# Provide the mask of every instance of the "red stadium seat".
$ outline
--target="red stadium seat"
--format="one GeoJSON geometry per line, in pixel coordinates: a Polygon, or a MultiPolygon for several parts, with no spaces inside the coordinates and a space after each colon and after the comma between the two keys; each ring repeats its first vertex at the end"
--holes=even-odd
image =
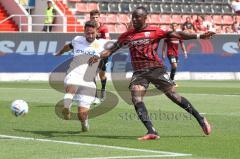
{"type": "Polygon", "coordinates": [[[213,22],[212,16],[210,15],[206,15],[205,18],[206,21],[213,22]]]}
{"type": "Polygon", "coordinates": [[[75,5],[78,12],[88,12],[88,8],[86,7],[86,3],[76,3],[76,5],[75,5]]]}
{"type": "Polygon", "coordinates": [[[107,20],[107,15],[105,14],[101,14],[100,17],[100,22],[103,23],[108,23],[107,20]]]}
{"type": "Polygon", "coordinates": [[[182,19],[181,15],[172,15],[171,21],[175,23],[178,23],[179,24],[183,22],[182,19]]]}
{"type": "Polygon", "coordinates": [[[96,3],[87,3],[88,12],[89,11],[96,9],[100,9],[98,7],[98,4],[96,3]]]}
{"type": "Polygon", "coordinates": [[[161,20],[160,19],[160,15],[158,14],[152,14],[150,15],[151,23],[154,23],[159,24],[161,20]]]}
{"type": "Polygon", "coordinates": [[[222,24],[222,16],[220,15],[213,15],[213,20],[214,24],[222,24]]]}
{"type": "Polygon", "coordinates": [[[123,23],[129,23],[130,21],[130,16],[127,14],[118,14],[118,22],[123,23]]]}
{"type": "Polygon", "coordinates": [[[118,23],[117,16],[117,14],[106,14],[106,19],[107,23],[118,23]]]}
{"type": "Polygon", "coordinates": [[[126,31],[127,31],[127,26],[123,24],[117,24],[116,27],[116,32],[118,33],[122,33],[126,31]]]}
{"type": "Polygon", "coordinates": [[[151,18],[149,16],[146,21],[146,23],[151,23],[151,18]]]}
{"type": "Polygon", "coordinates": [[[166,14],[162,14],[160,19],[160,23],[163,24],[170,24],[171,22],[171,16],[166,14]]]}
{"type": "Polygon", "coordinates": [[[110,33],[116,33],[116,29],[115,24],[106,24],[107,27],[110,33]]]}
{"type": "Polygon", "coordinates": [[[233,22],[233,17],[229,15],[224,15],[223,18],[223,24],[226,25],[231,25],[233,22]]]}

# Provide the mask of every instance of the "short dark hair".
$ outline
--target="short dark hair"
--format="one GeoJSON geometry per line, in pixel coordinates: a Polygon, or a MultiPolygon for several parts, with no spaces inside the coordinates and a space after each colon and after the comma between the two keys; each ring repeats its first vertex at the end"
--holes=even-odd
{"type": "Polygon", "coordinates": [[[87,28],[85,27],[90,27],[97,28],[97,23],[94,21],[87,21],[84,26],[85,30],[87,28]]]}
{"type": "Polygon", "coordinates": [[[145,16],[149,15],[148,14],[148,13],[147,9],[143,6],[140,6],[136,8],[136,10],[139,9],[143,11],[145,16]]]}
{"type": "Polygon", "coordinates": [[[90,11],[90,16],[96,15],[100,15],[100,11],[96,9],[90,11]]]}
{"type": "Polygon", "coordinates": [[[171,26],[178,25],[176,22],[174,22],[170,24],[171,26]]]}

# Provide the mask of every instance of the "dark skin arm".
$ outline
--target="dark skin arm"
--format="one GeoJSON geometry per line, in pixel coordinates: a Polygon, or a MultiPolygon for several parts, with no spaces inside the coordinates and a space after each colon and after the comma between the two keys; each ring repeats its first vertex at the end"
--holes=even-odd
{"type": "Polygon", "coordinates": [[[73,49],[70,47],[70,44],[66,44],[65,46],[64,44],[64,47],[58,51],[57,52],[56,54],[55,52],[55,56],[59,56],[66,52],[70,51],[71,50],[73,49]]]}
{"type": "MultiPolygon", "coordinates": [[[[180,39],[185,40],[197,39],[197,34],[193,34],[181,31],[176,31],[178,32],[170,32],[168,33],[168,37],[172,38],[176,38],[180,39]]],[[[200,35],[200,39],[208,39],[212,37],[212,36],[216,34],[215,32],[208,31],[208,32],[200,34],[198,35],[200,35]]]]}
{"type": "Polygon", "coordinates": [[[106,49],[102,52],[101,53],[100,57],[98,56],[92,56],[89,60],[88,62],[90,66],[91,65],[96,62],[100,59],[102,59],[106,58],[110,56],[120,48],[121,48],[121,44],[120,46],[116,41],[110,48],[106,49]]]}
{"type": "MultiPolygon", "coordinates": [[[[101,57],[95,56],[91,57],[88,62],[89,64],[90,65],[91,65],[96,62],[100,59],[103,59],[110,56],[116,51],[123,46],[119,45],[116,41],[112,47],[108,49],[103,51],[100,56],[101,57]]],[[[181,31],[177,31],[179,32],[169,32],[167,36],[169,38],[176,38],[184,40],[197,39],[197,36],[198,34],[194,34],[188,33],[181,31]]],[[[203,34],[199,34],[199,36],[200,39],[208,39],[212,37],[212,36],[216,34],[215,32],[209,32],[211,31],[204,33],[203,34]]]]}

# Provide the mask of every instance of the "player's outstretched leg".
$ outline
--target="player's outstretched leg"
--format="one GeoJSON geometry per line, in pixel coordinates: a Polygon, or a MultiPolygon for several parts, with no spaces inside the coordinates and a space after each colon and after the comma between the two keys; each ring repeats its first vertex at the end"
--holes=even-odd
{"type": "Polygon", "coordinates": [[[77,89],[78,88],[72,85],[68,85],[67,87],[66,85],[65,92],[66,92],[64,96],[64,109],[63,107],[62,113],[64,117],[65,120],[70,120],[71,116],[71,111],[70,111],[71,109],[73,98],[77,89]]]}
{"type": "Polygon", "coordinates": [[[199,124],[202,128],[203,132],[207,135],[210,135],[211,131],[211,127],[206,118],[200,115],[199,113],[192,105],[187,99],[181,96],[175,92],[174,87],[173,89],[165,93],[165,95],[175,103],[187,111],[187,112],[191,114],[195,117],[199,124]]]}
{"type": "Polygon", "coordinates": [[[89,131],[88,115],[88,110],[90,109],[80,106],[78,108],[78,117],[81,122],[82,130],[82,132],[86,132],[89,131]]]}
{"type": "Polygon", "coordinates": [[[160,138],[157,133],[153,126],[153,125],[149,117],[148,112],[144,103],[142,100],[143,97],[145,93],[145,88],[142,86],[138,85],[134,85],[133,87],[132,85],[131,95],[132,93],[132,101],[134,105],[136,112],[139,118],[144,125],[148,131],[147,134],[142,137],[138,138],[138,140],[149,140],[156,139],[160,138]]]}
{"type": "Polygon", "coordinates": [[[71,109],[73,97],[74,95],[70,93],[66,93],[64,96],[64,107],[62,111],[62,113],[64,117],[65,120],[70,120],[71,116],[71,110],[70,112],[71,109]]]}

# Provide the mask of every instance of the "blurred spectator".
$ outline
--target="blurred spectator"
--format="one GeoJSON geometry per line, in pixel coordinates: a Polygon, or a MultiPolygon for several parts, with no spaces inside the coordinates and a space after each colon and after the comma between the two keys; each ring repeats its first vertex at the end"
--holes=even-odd
{"type": "Polygon", "coordinates": [[[187,32],[192,33],[194,32],[194,27],[190,17],[186,17],[186,21],[184,22],[182,26],[182,30],[187,32]]]}
{"type": "Polygon", "coordinates": [[[236,13],[240,15],[240,0],[233,0],[231,4],[231,6],[235,12],[236,13]]]}
{"type": "Polygon", "coordinates": [[[216,26],[215,27],[215,32],[218,33],[224,33],[224,32],[220,25],[216,26]]]}
{"type": "Polygon", "coordinates": [[[55,19],[56,11],[55,9],[54,9],[51,1],[47,1],[47,7],[45,11],[45,15],[44,24],[42,31],[49,32],[53,31],[52,30],[52,25],[50,25],[55,23],[55,21],[56,17],[55,19]]]}
{"type": "Polygon", "coordinates": [[[203,32],[207,31],[207,29],[203,24],[203,17],[198,15],[197,18],[193,23],[195,32],[203,32]]]}
{"type": "Polygon", "coordinates": [[[207,31],[211,31],[215,32],[216,30],[213,23],[207,20],[206,20],[204,16],[202,16],[203,24],[204,28],[205,27],[207,31]]]}
{"type": "Polygon", "coordinates": [[[230,27],[228,26],[224,28],[224,33],[228,34],[232,33],[232,31],[230,27]]]}
{"type": "Polygon", "coordinates": [[[236,17],[232,25],[232,29],[233,33],[240,33],[240,22],[237,21],[237,19],[236,17]]]}

